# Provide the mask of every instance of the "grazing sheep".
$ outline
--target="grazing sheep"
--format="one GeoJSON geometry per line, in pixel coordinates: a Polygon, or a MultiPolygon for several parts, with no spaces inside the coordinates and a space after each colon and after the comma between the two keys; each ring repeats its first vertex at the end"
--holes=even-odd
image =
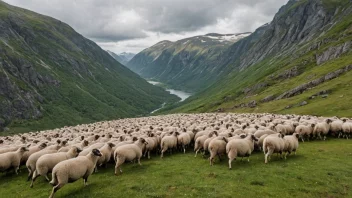
{"type": "Polygon", "coordinates": [[[119,169],[122,174],[122,170],[120,166],[126,161],[132,161],[136,159],[137,159],[139,165],[141,165],[140,160],[140,159],[142,156],[142,152],[144,149],[147,143],[144,138],[141,138],[133,144],[128,144],[121,146],[117,148],[116,149],[114,153],[114,158],[116,163],[115,168],[115,175],[117,175],[119,169]]]}
{"type": "Polygon", "coordinates": [[[28,172],[29,172],[27,181],[28,181],[32,178],[33,174],[36,169],[36,163],[40,156],[47,154],[55,153],[58,151],[54,150],[42,150],[40,151],[39,151],[30,155],[26,163],[26,168],[27,166],[28,172]]]}
{"type": "Polygon", "coordinates": [[[304,138],[308,138],[307,139],[309,142],[309,138],[313,133],[313,129],[314,131],[315,124],[311,124],[308,126],[304,125],[300,125],[296,127],[295,132],[295,133],[299,134],[300,139],[301,137],[302,142],[304,142],[304,138]]]}
{"type": "Polygon", "coordinates": [[[270,160],[270,156],[274,153],[279,153],[281,156],[282,159],[282,152],[284,151],[285,147],[285,142],[282,134],[278,134],[277,136],[271,135],[265,138],[263,144],[263,149],[265,157],[265,163],[268,163],[268,160],[270,160]]]}
{"type": "Polygon", "coordinates": [[[24,153],[21,159],[21,164],[25,164],[30,156],[31,155],[34,153],[39,151],[45,148],[47,145],[46,143],[42,143],[39,145],[33,146],[29,148],[28,147],[28,151],[24,153]]]}
{"type": "Polygon", "coordinates": [[[103,155],[98,149],[94,149],[86,156],[79,156],[79,157],[63,161],[57,164],[54,168],[52,174],[52,180],[50,183],[53,187],[51,194],[49,198],[53,198],[55,193],[67,183],[71,183],[78,180],[78,179],[83,178],[84,186],[87,186],[88,177],[92,174],[99,158],[103,155]]]}
{"type": "Polygon", "coordinates": [[[14,168],[15,173],[18,175],[18,170],[20,165],[21,159],[25,152],[29,150],[25,147],[21,147],[16,150],[18,151],[9,152],[1,154],[0,155],[0,172],[8,171],[10,168],[14,168]]]}
{"type": "Polygon", "coordinates": [[[324,140],[326,140],[326,137],[330,129],[330,124],[332,121],[331,119],[327,119],[323,122],[317,123],[314,128],[313,133],[313,135],[317,136],[321,139],[322,139],[322,135],[324,136],[324,140]]]}
{"type": "Polygon", "coordinates": [[[168,149],[172,149],[177,148],[177,143],[178,141],[177,136],[180,134],[177,132],[173,132],[173,134],[168,136],[164,136],[161,141],[161,158],[163,158],[163,157],[164,151],[165,153],[168,149]]]}
{"type": "Polygon", "coordinates": [[[182,146],[183,150],[184,154],[186,150],[185,149],[191,142],[191,138],[189,134],[184,132],[177,136],[178,141],[178,145],[182,146]]]}
{"type": "MultiPolygon", "coordinates": [[[[98,150],[102,153],[102,157],[99,158],[98,161],[97,165],[101,166],[104,165],[106,166],[109,161],[110,161],[112,149],[115,145],[116,144],[110,143],[105,143],[105,145],[98,150]]],[[[94,171],[97,171],[97,167],[96,165],[96,170],[94,171]]]]}
{"type": "Polygon", "coordinates": [[[65,153],[61,152],[56,153],[46,154],[40,157],[37,161],[36,165],[36,169],[33,174],[32,179],[32,181],[30,186],[32,189],[35,180],[40,176],[45,176],[45,178],[49,181],[48,175],[47,174],[52,171],[55,165],[62,161],[73,158],[78,156],[78,155],[81,151],[78,147],[74,147],[69,150],[69,151],[65,153]]]}
{"type": "Polygon", "coordinates": [[[198,137],[195,142],[194,146],[194,150],[196,153],[195,152],[195,157],[197,157],[197,153],[202,149],[204,149],[203,146],[204,146],[204,142],[205,142],[207,138],[208,140],[208,135],[201,135],[203,136],[198,137]]]}
{"type": "Polygon", "coordinates": [[[285,160],[287,155],[287,154],[291,154],[291,152],[294,152],[295,156],[299,145],[298,138],[299,138],[299,134],[297,133],[295,133],[291,135],[284,136],[285,143],[285,147],[284,151],[286,152],[285,155],[285,160]]]}
{"type": "Polygon", "coordinates": [[[229,160],[228,165],[229,163],[229,169],[233,168],[232,167],[232,161],[238,157],[248,157],[248,161],[249,163],[249,158],[254,149],[254,142],[259,140],[253,135],[249,135],[243,139],[233,139],[226,144],[226,152],[228,155],[229,160]]]}
{"type": "Polygon", "coordinates": [[[220,161],[221,161],[221,157],[220,156],[225,153],[226,153],[226,145],[228,141],[226,137],[218,137],[214,139],[209,143],[209,148],[208,148],[210,155],[209,159],[211,167],[212,166],[213,166],[215,156],[218,156],[220,161]]]}

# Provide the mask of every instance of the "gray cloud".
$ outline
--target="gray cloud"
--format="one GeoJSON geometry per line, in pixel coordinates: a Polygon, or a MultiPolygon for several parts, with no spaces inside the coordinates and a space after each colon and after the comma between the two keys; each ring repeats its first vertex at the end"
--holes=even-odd
{"type": "Polygon", "coordinates": [[[111,48],[109,50],[118,51],[117,46],[121,48],[124,46],[138,46],[138,41],[141,43],[139,48],[129,49],[127,50],[137,51],[153,42],[157,42],[164,39],[177,39],[183,36],[187,36],[212,32],[225,33],[232,33],[249,31],[253,31],[259,26],[270,21],[281,6],[285,4],[289,0],[176,0],[95,0],[3,0],[7,3],[32,10],[39,13],[51,16],[67,23],[80,33],[89,38],[97,42],[102,46],[111,46],[115,43],[115,50],[111,48]]]}

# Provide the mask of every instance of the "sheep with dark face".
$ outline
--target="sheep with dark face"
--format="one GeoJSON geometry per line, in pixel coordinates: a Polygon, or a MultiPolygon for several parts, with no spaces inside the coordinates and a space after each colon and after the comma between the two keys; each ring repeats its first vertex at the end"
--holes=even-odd
{"type": "Polygon", "coordinates": [[[330,128],[330,123],[333,121],[330,119],[325,119],[325,121],[323,122],[317,123],[314,128],[313,133],[313,134],[318,136],[321,140],[323,135],[324,139],[325,141],[326,139],[326,137],[329,132],[330,128]]]}
{"type": "Polygon", "coordinates": [[[270,160],[270,156],[274,153],[279,153],[281,156],[282,159],[282,153],[284,152],[285,146],[285,142],[283,138],[284,136],[281,134],[277,134],[279,135],[270,135],[265,138],[263,144],[263,149],[265,157],[265,163],[268,163],[268,160],[270,160]]]}
{"type": "Polygon", "coordinates": [[[50,198],[53,198],[55,193],[67,183],[71,183],[81,178],[83,178],[84,184],[84,186],[87,186],[88,177],[92,174],[99,158],[102,156],[101,152],[97,149],[93,149],[90,153],[85,156],[79,156],[79,157],[63,161],[57,164],[54,168],[52,172],[52,181],[49,183],[54,186],[51,193],[50,198]]]}

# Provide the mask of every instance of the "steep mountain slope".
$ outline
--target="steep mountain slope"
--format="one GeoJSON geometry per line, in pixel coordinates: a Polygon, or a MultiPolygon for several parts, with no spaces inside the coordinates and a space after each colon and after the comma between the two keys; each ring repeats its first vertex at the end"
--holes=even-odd
{"type": "Polygon", "coordinates": [[[206,35],[193,37],[180,40],[175,42],[165,41],[160,42],[153,46],[144,50],[136,55],[127,65],[132,71],[134,71],[143,77],[161,82],[174,88],[193,92],[201,90],[205,88],[221,76],[224,72],[223,68],[217,66],[227,48],[236,42],[249,35],[251,33],[233,34],[229,34],[225,35],[212,33],[206,35]]]}
{"type": "Polygon", "coordinates": [[[219,67],[228,68],[226,74],[209,88],[183,102],[177,107],[170,107],[163,111],[172,112],[204,112],[211,111],[262,112],[297,113],[305,114],[328,115],[352,116],[351,110],[352,102],[352,82],[351,78],[352,62],[351,54],[352,26],[352,2],[348,0],[337,1],[333,0],[303,0],[299,1],[291,0],[280,9],[271,23],[258,28],[254,33],[232,45],[224,54],[219,67]]]}
{"type": "Polygon", "coordinates": [[[119,54],[117,54],[108,50],[106,51],[116,60],[120,63],[124,65],[125,65],[136,55],[132,53],[128,53],[124,52],[119,54]]]}
{"type": "Polygon", "coordinates": [[[60,21],[23,9],[11,6],[0,1],[0,125],[0,129],[7,126],[12,130],[23,131],[48,128],[87,122],[140,115],[148,113],[159,106],[165,101],[177,99],[160,88],[151,85],[134,73],[117,62],[112,57],[93,42],[83,37],[66,24],[60,21]]]}

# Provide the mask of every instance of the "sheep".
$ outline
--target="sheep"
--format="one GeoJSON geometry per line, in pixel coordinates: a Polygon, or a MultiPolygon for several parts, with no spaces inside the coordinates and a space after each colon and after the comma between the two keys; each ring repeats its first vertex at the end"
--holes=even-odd
{"type": "Polygon", "coordinates": [[[209,159],[211,167],[212,166],[213,166],[215,156],[218,156],[219,158],[219,160],[221,160],[220,155],[224,154],[226,151],[226,145],[228,141],[226,137],[218,137],[214,139],[209,143],[209,148],[208,148],[210,155],[209,159]]]}
{"type": "Polygon", "coordinates": [[[339,135],[342,130],[343,121],[341,120],[335,120],[331,122],[330,125],[330,132],[335,136],[337,134],[339,135]]]}
{"type": "Polygon", "coordinates": [[[178,132],[173,132],[173,134],[168,136],[164,136],[161,141],[161,158],[163,158],[164,151],[165,153],[168,149],[172,149],[177,147],[178,140],[177,137],[179,134],[178,132]]]}
{"type": "Polygon", "coordinates": [[[313,133],[313,135],[317,135],[320,139],[322,139],[322,135],[324,136],[324,140],[326,140],[326,136],[328,133],[330,129],[330,123],[333,121],[330,119],[325,119],[325,121],[323,122],[317,123],[314,128],[313,133]]]}
{"type": "Polygon", "coordinates": [[[79,156],[79,157],[63,161],[59,163],[53,168],[52,175],[52,179],[50,183],[53,187],[52,191],[49,198],[53,198],[55,193],[67,183],[71,183],[78,180],[78,179],[83,178],[84,186],[88,186],[88,178],[93,172],[98,160],[103,154],[97,149],[93,149],[88,155],[84,156],[79,156]]]}
{"type": "Polygon", "coordinates": [[[0,171],[3,172],[8,170],[13,167],[15,172],[18,176],[18,172],[20,164],[21,159],[25,152],[29,150],[25,147],[21,147],[16,150],[18,151],[9,152],[1,154],[0,155],[0,171]]]}
{"type": "Polygon", "coordinates": [[[284,136],[283,140],[284,138],[285,142],[285,147],[284,151],[286,152],[284,158],[285,156],[285,160],[287,155],[287,154],[291,154],[291,152],[294,152],[295,156],[299,145],[298,138],[299,138],[299,134],[297,133],[293,133],[295,134],[284,136]]]}
{"type": "Polygon", "coordinates": [[[191,138],[189,134],[185,132],[183,133],[181,133],[178,137],[177,135],[178,143],[178,144],[182,146],[184,153],[186,152],[185,148],[190,144],[191,140],[191,138]]]}
{"type": "Polygon", "coordinates": [[[195,142],[194,147],[194,151],[196,152],[194,157],[197,157],[197,153],[202,149],[204,149],[203,146],[204,146],[204,142],[205,142],[207,138],[208,140],[208,135],[203,135],[199,137],[198,137],[195,142]]]}
{"type": "Polygon", "coordinates": [[[26,168],[27,166],[28,172],[29,172],[27,181],[28,181],[32,178],[33,174],[36,169],[36,163],[40,156],[47,154],[55,153],[58,151],[54,150],[42,150],[40,151],[39,151],[30,155],[26,163],[26,168]]]}
{"type": "Polygon", "coordinates": [[[254,142],[259,140],[253,135],[249,135],[243,139],[233,139],[226,144],[226,152],[228,155],[229,160],[228,165],[229,163],[229,169],[233,168],[232,167],[232,161],[238,157],[248,157],[248,161],[249,163],[249,158],[254,149],[254,142]]]}
{"type": "Polygon", "coordinates": [[[114,153],[114,159],[116,163],[115,168],[115,175],[117,175],[118,171],[119,168],[120,172],[121,174],[122,172],[121,165],[126,161],[131,161],[137,159],[139,165],[141,165],[140,160],[140,159],[142,156],[142,152],[145,147],[147,143],[144,138],[141,138],[133,144],[129,144],[121,146],[117,148],[116,149],[114,153]]]}
{"type": "Polygon", "coordinates": [[[35,180],[40,176],[46,176],[44,177],[49,181],[48,175],[47,174],[52,171],[55,165],[62,161],[73,158],[78,156],[78,155],[81,151],[78,147],[74,147],[69,150],[69,151],[65,153],[61,152],[57,153],[46,154],[40,157],[37,161],[36,165],[36,169],[33,173],[32,180],[30,187],[32,188],[35,180]]]}
{"type": "Polygon", "coordinates": [[[148,154],[148,159],[150,159],[150,152],[156,149],[158,144],[158,138],[153,134],[155,133],[148,133],[148,138],[145,139],[148,144],[147,144],[145,148],[144,157],[148,154]]]}
{"type": "Polygon", "coordinates": [[[203,145],[204,155],[207,150],[208,152],[208,149],[210,141],[217,137],[218,135],[217,131],[214,131],[208,134],[208,138],[204,141],[203,145]]]}
{"type": "Polygon", "coordinates": [[[297,126],[295,130],[295,133],[298,133],[300,138],[301,138],[302,142],[304,142],[304,138],[307,137],[308,141],[311,134],[312,134],[315,126],[315,124],[310,124],[309,126],[301,125],[297,126]]]}
{"type": "MultiPolygon", "coordinates": [[[[110,143],[106,143],[104,146],[99,149],[99,150],[102,154],[102,157],[99,158],[98,161],[97,165],[101,166],[104,165],[108,165],[106,164],[110,161],[112,149],[115,145],[116,144],[110,143]]],[[[94,170],[97,171],[97,168],[94,170]]]]}
{"type": "Polygon", "coordinates": [[[21,159],[21,164],[25,164],[30,156],[31,155],[34,153],[39,151],[45,148],[48,145],[45,143],[41,143],[41,144],[28,148],[28,151],[24,153],[21,159]]]}
{"type": "Polygon", "coordinates": [[[350,136],[352,132],[352,122],[348,122],[347,119],[343,119],[342,132],[345,134],[343,134],[346,138],[347,140],[349,136],[350,136]]]}
{"type": "Polygon", "coordinates": [[[267,129],[263,130],[257,130],[254,134],[256,138],[260,138],[262,136],[266,134],[268,135],[273,134],[277,134],[277,132],[267,129]]]}
{"type": "Polygon", "coordinates": [[[279,153],[281,156],[282,158],[282,153],[285,148],[285,142],[283,138],[284,136],[281,134],[276,135],[278,136],[271,135],[265,138],[263,144],[263,149],[265,157],[265,163],[268,163],[268,158],[270,161],[270,156],[274,153],[279,153]]]}
{"type": "Polygon", "coordinates": [[[61,147],[64,147],[67,143],[67,141],[62,141],[58,139],[56,142],[57,143],[56,145],[52,145],[48,146],[45,148],[43,149],[48,150],[54,150],[58,151],[61,147]]]}
{"type": "Polygon", "coordinates": [[[99,149],[105,145],[105,143],[96,143],[94,144],[93,144],[90,146],[86,148],[78,154],[80,155],[78,156],[85,156],[90,153],[93,149],[99,149]]]}
{"type": "Polygon", "coordinates": [[[72,147],[76,147],[81,149],[82,150],[86,147],[87,147],[89,143],[87,140],[83,140],[79,143],[68,146],[63,147],[58,150],[58,152],[68,152],[72,147]]]}

